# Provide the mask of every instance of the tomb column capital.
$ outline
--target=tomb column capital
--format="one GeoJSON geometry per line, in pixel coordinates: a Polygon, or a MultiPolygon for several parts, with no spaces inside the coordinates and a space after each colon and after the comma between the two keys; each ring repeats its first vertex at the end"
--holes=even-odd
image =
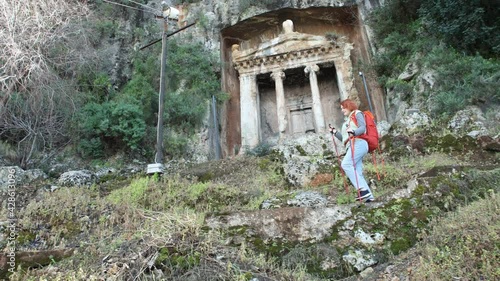
{"type": "Polygon", "coordinates": [[[318,72],[319,70],[319,66],[316,64],[309,64],[311,65],[306,65],[305,69],[304,70],[304,71],[306,74],[318,72]]]}
{"type": "Polygon", "coordinates": [[[276,70],[274,71],[270,74],[271,78],[275,81],[280,80],[284,80],[286,76],[285,73],[281,70],[276,70]]]}

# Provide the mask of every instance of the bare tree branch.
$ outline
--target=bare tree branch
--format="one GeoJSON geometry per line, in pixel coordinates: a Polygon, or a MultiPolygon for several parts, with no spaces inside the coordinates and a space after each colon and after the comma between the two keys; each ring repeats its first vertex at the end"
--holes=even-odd
{"type": "Polygon", "coordinates": [[[5,104],[13,92],[22,92],[28,90],[30,83],[39,85],[51,77],[49,64],[43,50],[51,41],[55,40],[60,36],[59,29],[65,26],[71,21],[89,15],[89,10],[85,0],[0,0],[0,94],[0,115],[5,104]]]}

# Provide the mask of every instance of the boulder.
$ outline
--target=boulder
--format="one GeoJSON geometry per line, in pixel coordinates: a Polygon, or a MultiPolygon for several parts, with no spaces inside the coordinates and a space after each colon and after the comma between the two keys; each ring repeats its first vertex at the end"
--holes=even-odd
{"type": "Polygon", "coordinates": [[[97,179],[96,175],[90,171],[86,170],[80,170],[78,171],[69,171],[64,173],[60,176],[58,180],[58,184],[62,186],[89,186],[95,183],[97,179]]]}
{"type": "Polygon", "coordinates": [[[38,169],[30,170],[26,170],[26,171],[21,168],[17,166],[5,166],[0,168],[0,191],[4,191],[8,189],[9,185],[14,185],[17,187],[28,184],[35,181],[40,180],[46,179],[48,177],[42,170],[38,169]]]}

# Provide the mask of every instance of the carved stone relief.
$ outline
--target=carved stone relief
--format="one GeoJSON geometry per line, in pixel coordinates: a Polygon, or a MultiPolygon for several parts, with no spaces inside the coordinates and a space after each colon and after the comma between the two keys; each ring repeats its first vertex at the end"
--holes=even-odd
{"type": "Polygon", "coordinates": [[[357,99],[357,92],[354,86],[352,74],[352,63],[350,59],[350,52],[354,47],[342,38],[335,41],[329,40],[322,36],[294,32],[292,20],[288,20],[283,23],[283,32],[278,37],[262,43],[256,47],[243,50],[236,44],[232,46],[232,58],[234,66],[240,76],[240,99],[242,146],[248,148],[252,148],[256,146],[263,140],[275,138],[280,139],[296,134],[313,133],[325,133],[327,129],[327,124],[332,123],[331,111],[330,107],[337,106],[338,101],[348,97],[357,99]],[[258,79],[264,79],[265,85],[259,85],[258,79]],[[297,76],[301,72],[304,77],[296,79],[293,75],[297,76]],[[293,73],[292,79],[288,77],[288,73],[293,73]]]}

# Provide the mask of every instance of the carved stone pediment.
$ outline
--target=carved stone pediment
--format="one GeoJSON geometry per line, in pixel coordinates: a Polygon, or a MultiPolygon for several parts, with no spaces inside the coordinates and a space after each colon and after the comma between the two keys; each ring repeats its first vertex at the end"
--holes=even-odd
{"type": "Polygon", "coordinates": [[[241,74],[246,73],[262,73],[271,72],[277,69],[287,69],[302,66],[308,63],[311,64],[331,61],[335,58],[341,57],[352,49],[352,45],[345,42],[344,38],[339,38],[339,40],[331,40],[323,36],[301,33],[293,31],[293,23],[290,21],[283,22],[284,32],[277,37],[262,43],[256,47],[243,50],[240,50],[240,45],[236,44],[232,46],[232,58],[234,66],[241,74]]]}
{"type": "Polygon", "coordinates": [[[261,43],[258,47],[242,51],[233,52],[233,61],[236,62],[280,55],[292,53],[305,50],[322,49],[328,49],[334,45],[332,41],[327,40],[325,37],[295,32],[282,34],[272,40],[261,43]]]}

